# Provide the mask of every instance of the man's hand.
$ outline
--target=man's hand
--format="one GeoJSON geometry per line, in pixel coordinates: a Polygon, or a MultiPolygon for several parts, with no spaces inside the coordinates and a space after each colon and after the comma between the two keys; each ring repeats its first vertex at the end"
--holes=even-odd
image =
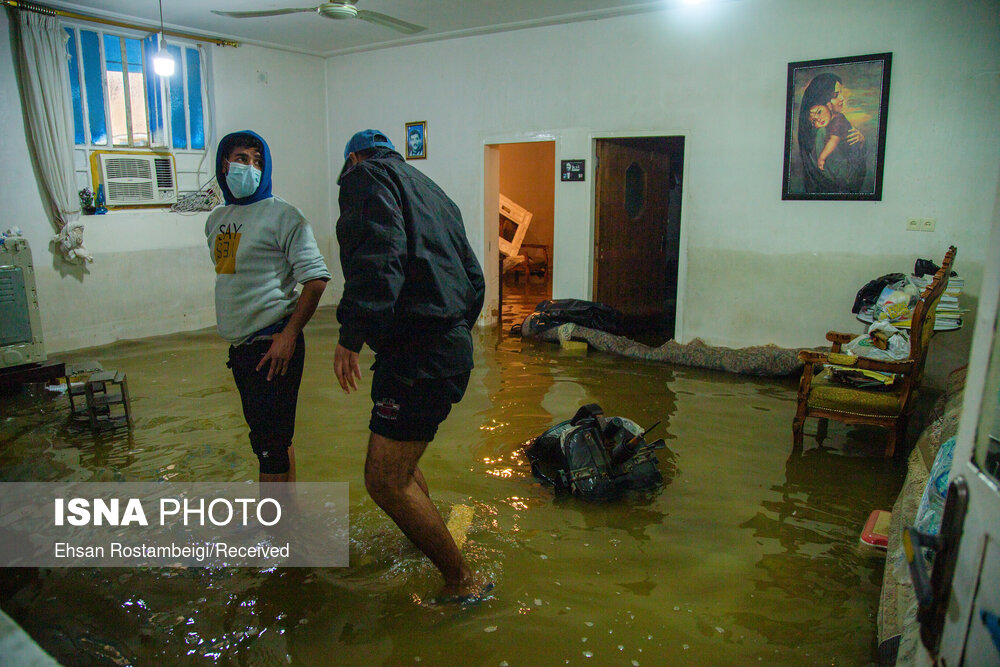
{"type": "Polygon", "coordinates": [[[856,128],[852,128],[846,135],[846,140],[848,144],[852,146],[856,144],[865,142],[865,138],[863,134],[858,130],[856,128]]]}
{"type": "Polygon", "coordinates": [[[357,382],[361,376],[359,362],[359,354],[349,350],[338,344],[335,350],[334,364],[334,368],[336,376],[342,389],[347,393],[358,389],[357,382]]]}
{"type": "Polygon", "coordinates": [[[267,380],[270,381],[276,374],[285,375],[291,358],[295,350],[297,336],[285,331],[273,335],[271,346],[265,355],[257,365],[256,370],[259,371],[270,359],[270,365],[268,371],[267,380]]]}

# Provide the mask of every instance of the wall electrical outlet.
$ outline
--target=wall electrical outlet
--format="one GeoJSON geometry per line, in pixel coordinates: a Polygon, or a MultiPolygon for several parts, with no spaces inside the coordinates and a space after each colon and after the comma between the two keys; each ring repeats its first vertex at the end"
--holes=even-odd
{"type": "Polygon", "coordinates": [[[927,218],[911,218],[907,220],[906,227],[906,231],[915,231],[932,232],[935,230],[936,220],[927,218]]]}

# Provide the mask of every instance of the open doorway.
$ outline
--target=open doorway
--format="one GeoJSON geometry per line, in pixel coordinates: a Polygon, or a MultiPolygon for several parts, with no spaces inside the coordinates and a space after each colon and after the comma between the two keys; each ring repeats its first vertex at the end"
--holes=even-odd
{"type": "Polygon", "coordinates": [[[533,311],[538,303],[551,298],[553,265],[554,257],[555,141],[496,144],[499,158],[499,203],[493,214],[498,217],[500,258],[497,264],[499,272],[499,289],[501,322],[504,331],[521,322],[533,311]]]}
{"type": "Polygon", "coordinates": [[[634,137],[596,139],[597,160],[594,256],[594,300],[616,308],[625,316],[626,335],[657,346],[674,337],[676,320],[684,137],[634,137]]]}

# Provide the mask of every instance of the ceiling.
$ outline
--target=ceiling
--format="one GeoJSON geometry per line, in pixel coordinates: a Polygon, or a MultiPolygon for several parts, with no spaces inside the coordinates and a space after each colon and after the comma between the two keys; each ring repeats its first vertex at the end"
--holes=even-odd
{"type": "MultiPolygon", "coordinates": [[[[253,11],[317,6],[317,0],[162,0],[165,28],[298,52],[325,56],[544,25],[564,23],[660,10],[685,0],[357,0],[358,10],[377,12],[426,27],[424,31],[409,36],[387,27],[358,19],[334,20],[309,12],[261,18],[234,18],[215,15],[211,11],[253,11]]],[[[159,0],[40,0],[44,4],[68,11],[155,27],[159,22],[159,0]]]]}

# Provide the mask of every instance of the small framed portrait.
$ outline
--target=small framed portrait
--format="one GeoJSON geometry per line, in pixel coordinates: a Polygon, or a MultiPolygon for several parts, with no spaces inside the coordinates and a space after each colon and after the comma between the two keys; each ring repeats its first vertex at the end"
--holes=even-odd
{"type": "Polygon", "coordinates": [[[418,122],[409,122],[405,124],[405,137],[406,141],[405,154],[406,159],[425,159],[427,148],[427,121],[420,121],[418,122]]]}
{"type": "Polygon", "coordinates": [[[857,200],[880,201],[881,197],[891,61],[891,52],[871,55],[798,62],[788,64],[782,200],[857,200]]]}

